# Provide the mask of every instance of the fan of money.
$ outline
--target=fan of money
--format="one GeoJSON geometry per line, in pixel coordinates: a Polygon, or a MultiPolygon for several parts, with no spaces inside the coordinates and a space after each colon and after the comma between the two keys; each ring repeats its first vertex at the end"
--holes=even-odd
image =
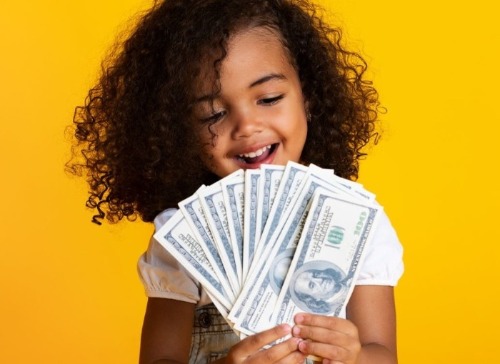
{"type": "Polygon", "coordinates": [[[381,207],[374,202],[374,195],[355,182],[338,177],[331,170],[289,162],[286,166],[263,165],[258,169],[236,171],[211,186],[201,186],[196,193],[179,203],[179,210],[155,233],[155,238],[198,280],[228,323],[241,336],[250,335],[282,323],[293,324],[293,316],[300,311],[338,316],[348,301],[359,266],[379,218],[381,207]]]}

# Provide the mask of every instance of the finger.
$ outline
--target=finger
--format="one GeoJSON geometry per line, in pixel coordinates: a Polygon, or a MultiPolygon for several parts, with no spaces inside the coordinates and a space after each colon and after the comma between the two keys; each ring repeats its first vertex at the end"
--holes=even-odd
{"type": "Polygon", "coordinates": [[[238,356],[247,356],[252,354],[266,346],[291,333],[291,327],[286,324],[282,324],[269,329],[262,332],[248,337],[243,340],[234,347],[234,352],[238,354],[238,356]]]}
{"type": "Polygon", "coordinates": [[[345,347],[350,345],[354,341],[358,341],[356,336],[351,336],[342,332],[325,328],[312,326],[307,326],[297,325],[292,328],[292,335],[301,339],[314,341],[329,344],[345,347]]]}
{"type": "Polygon", "coordinates": [[[357,336],[357,328],[353,323],[348,320],[336,317],[317,315],[305,313],[298,313],[294,318],[294,322],[298,325],[309,326],[313,326],[325,328],[332,330],[339,331],[352,336],[357,336]]]}
{"type": "Polygon", "coordinates": [[[303,340],[293,337],[285,341],[275,345],[252,356],[252,360],[260,364],[265,363],[299,363],[304,361],[305,355],[298,350],[298,344],[303,340]]]}
{"type": "Polygon", "coordinates": [[[306,355],[297,350],[295,350],[276,362],[276,364],[301,364],[305,363],[306,355]]]}
{"type": "Polygon", "coordinates": [[[326,359],[327,359],[331,362],[352,362],[354,358],[356,358],[358,352],[352,352],[343,347],[310,341],[309,340],[305,340],[299,343],[299,350],[306,355],[312,355],[326,359]]]}

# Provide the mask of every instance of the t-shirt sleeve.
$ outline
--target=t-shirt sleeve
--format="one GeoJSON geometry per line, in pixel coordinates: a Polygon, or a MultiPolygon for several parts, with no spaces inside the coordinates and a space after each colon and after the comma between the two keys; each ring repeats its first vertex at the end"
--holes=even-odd
{"type": "MultiPolygon", "coordinates": [[[[146,296],[151,297],[168,298],[197,304],[200,300],[200,286],[198,281],[192,277],[172,255],[153,237],[152,237],[147,251],[139,258],[138,265],[138,270],[139,276],[145,288],[146,296]]],[[[156,231],[176,212],[176,209],[167,209],[156,217],[154,222],[156,231]]]]}
{"type": "Polygon", "coordinates": [[[402,258],[403,250],[402,246],[394,229],[385,212],[382,210],[382,215],[378,224],[372,241],[368,244],[366,254],[355,285],[381,285],[396,286],[404,270],[404,266],[402,258]]]}

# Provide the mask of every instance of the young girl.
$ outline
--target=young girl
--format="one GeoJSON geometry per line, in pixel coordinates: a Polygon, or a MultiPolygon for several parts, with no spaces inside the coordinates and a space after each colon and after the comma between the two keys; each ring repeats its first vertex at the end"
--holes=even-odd
{"type": "MultiPolygon", "coordinates": [[[[365,63],[360,56],[342,47],[339,30],[331,28],[320,19],[314,6],[302,0],[166,0],[157,2],[140,21],[131,35],[105,65],[101,80],[90,92],[85,104],[75,114],[75,136],[83,158],[72,163],[74,170],[86,173],[91,188],[87,206],[97,209],[94,221],[99,224],[104,217],[112,222],[139,217],[148,222],[154,221],[157,229],[174,213],[178,202],[194,193],[201,184],[209,184],[239,169],[257,168],[263,163],[284,165],[289,160],[334,169],[338,176],[356,179],[361,150],[375,135],[378,95],[369,82],[364,80],[365,63]]],[[[309,355],[323,358],[324,363],[397,363],[393,288],[402,273],[401,247],[388,220],[384,218],[368,251],[344,318],[298,313],[294,326],[280,325],[240,341],[220,316],[200,284],[153,238],[148,250],[139,260],[139,271],[149,297],[143,328],[140,363],[193,363],[219,360],[225,363],[300,363],[309,355]],[[289,338],[265,350],[265,346],[283,337],[289,338]]]]}

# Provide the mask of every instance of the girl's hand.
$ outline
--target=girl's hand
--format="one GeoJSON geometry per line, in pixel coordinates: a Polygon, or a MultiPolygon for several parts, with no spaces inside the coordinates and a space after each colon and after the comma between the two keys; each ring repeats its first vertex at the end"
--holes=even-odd
{"type": "Polygon", "coordinates": [[[260,364],[275,363],[283,363],[298,364],[304,361],[306,356],[298,350],[298,345],[301,340],[298,338],[292,337],[267,349],[263,349],[263,347],[274,342],[279,339],[291,334],[291,328],[288,324],[283,324],[257,334],[247,337],[232,347],[224,360],[225,364],[247,364],[256,363],[260,364]]]}
{"type": "Polygon", "coordinates": [[[323,363],[341,364],[355,364],[361,349],[361,344],[359,339],[357,327],[350,321],[336,317],[330,317],[305,313],[299,313],[295,317],[296,326],[293,327],[292,332],[293,336],[304,340],[298,343],[299,350],[306,355],[312,355],[323,358],[323,363]]]}

